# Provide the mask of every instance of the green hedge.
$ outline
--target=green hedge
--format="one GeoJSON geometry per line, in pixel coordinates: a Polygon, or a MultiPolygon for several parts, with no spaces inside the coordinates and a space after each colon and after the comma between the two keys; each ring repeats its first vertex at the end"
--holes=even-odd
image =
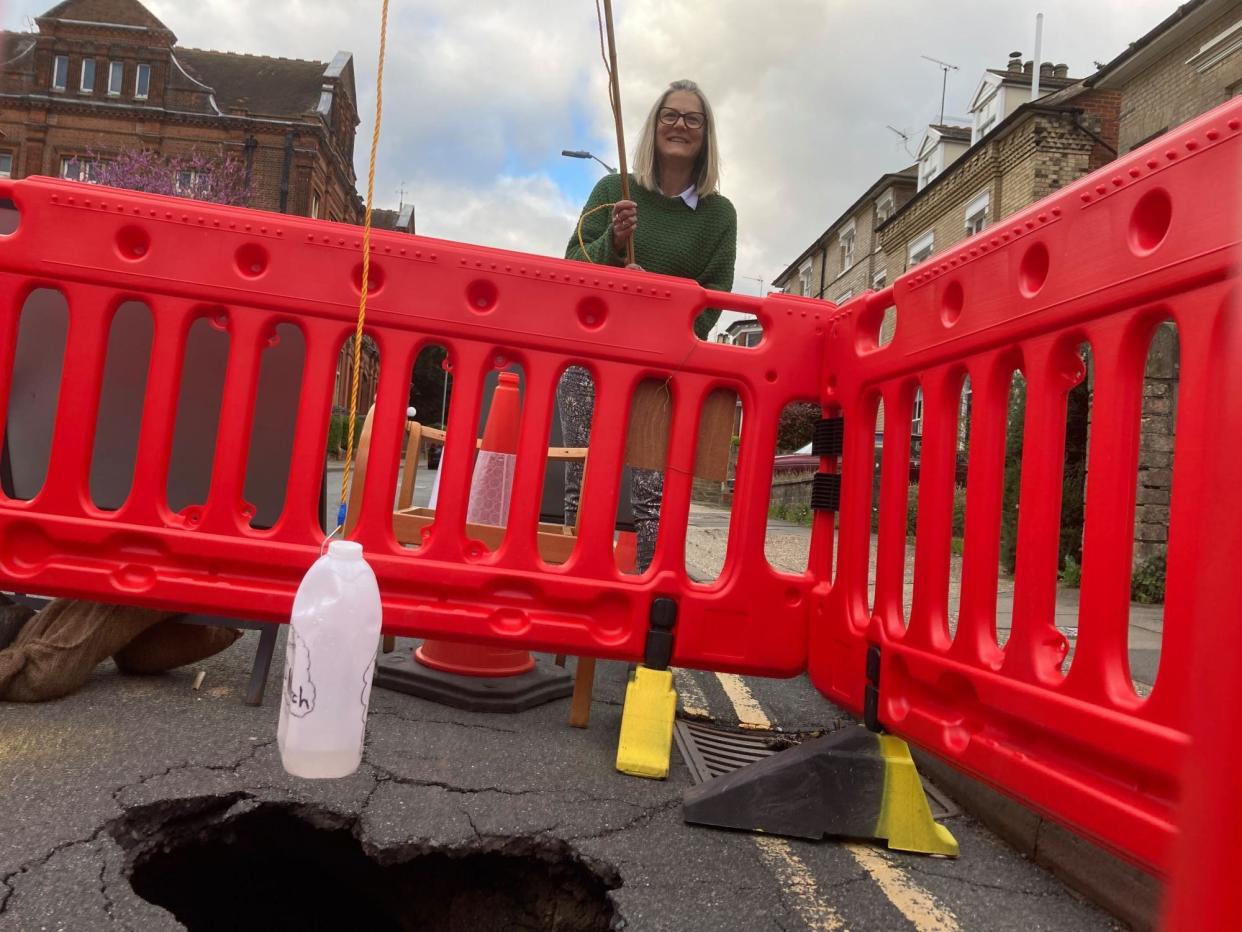
{"type": "MultiPolygon", "coordinates": [[[[343,456],[347,437],[348,414],[333,414],[330,418],[328,435],[327,452],[330,456],[343,456]]],[[[360,415],[355,420],[354,442],[356,451],[360,440],[365,418],[360,415]]]]}

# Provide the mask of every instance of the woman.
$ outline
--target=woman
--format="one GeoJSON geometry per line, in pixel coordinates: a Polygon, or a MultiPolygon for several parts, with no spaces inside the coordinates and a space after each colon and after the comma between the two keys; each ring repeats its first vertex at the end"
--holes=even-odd
{"type": "MultiPolygon", "coordinates": [[[[577,229],[570,239],[565,257],[614,266],[625,266],[628,243],[634,241],[635,268],[694,280],[710,290],[729,291],[733,283],[736,242],[736,213],[730,201],[718,192],[719,161],[716,131],[710,103],[694,81],[674,81],[655,102],[639,136],[630,185],[632,200],[622,200],[619,175],[606,175],[595,187],[583,209],[580,240],[577,229]],[[611,211],[591,210],[612,203],[611,211]],[[642,234],[637,233],[641,213],[642,234]]],[[[637,535],[637,566],[640,573],[648,569],[655,551],[663,479],[659,471],[634,469],[631,497],[637,535]]],[[[558,388],[564,443],[568,446],[587,447],[593,404],[593,386],[588,372],[578,366],[567,369],[558,388]]],[[[567,464],[565,482],[565,524],[575,524],[583,472],[581,464],[567,464]]],[[[705,340],[720,312],[711,308],[695,320],[695,333],[705,340]]]]}

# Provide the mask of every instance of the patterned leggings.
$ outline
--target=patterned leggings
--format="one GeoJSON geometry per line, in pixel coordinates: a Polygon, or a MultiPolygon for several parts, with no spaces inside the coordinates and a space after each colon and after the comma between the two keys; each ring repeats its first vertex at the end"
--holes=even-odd
{"type": "MultiPolygon", "coordinates": [[[[631,502],[635,522],[637,543],[637,568],[639,573],[645,572],[651,564],[655,552],[663,487],[663,473],[654,470],[632,469],[631,502]]],[[[588,447],[594,400],[594,388],[589,373],[581,367],[569,367],[563,375],[557,388],[563,440],[566,447],[588,447]]],[[[583,464],[566,462],[565,466],[564,503],[566,526],[575,524],[579,505],[583,474],[583,464]]]]}

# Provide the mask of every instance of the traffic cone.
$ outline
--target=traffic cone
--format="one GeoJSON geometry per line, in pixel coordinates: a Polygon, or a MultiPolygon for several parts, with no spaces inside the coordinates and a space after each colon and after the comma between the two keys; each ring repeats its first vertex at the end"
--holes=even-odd
{"type": "MultiPolygon", "coordinates": [[[[380,660],[374,684],[473,711],[520,711],[572,693],[572,677],[561,668],[540,666],[529,651],[497,648],[440,640],[427,640],[409,656],[391,655],[380,660]]],[[[518,375],[511,372],[501,372],[495,389],[473,475],[467,514],[468,524],[506,525],[518,445],[521,404],[518,375]]]]}

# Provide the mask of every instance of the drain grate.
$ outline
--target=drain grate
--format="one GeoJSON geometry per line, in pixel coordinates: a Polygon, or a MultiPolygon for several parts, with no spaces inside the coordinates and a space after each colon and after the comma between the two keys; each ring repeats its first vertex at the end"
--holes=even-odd
{"type": "MultiPolygon", "coordinates": [[[[699,784],[771,756],[800,743],[806,736],[794,736],[776,732],[750,730],[742,732],[722,730],[691,721],[677,720],[675,724],[674,734],[678,747],[695,783],[699,784]]],[[[921,778],[933,819],[940,821],[960,815],[961,809],[937,788],[921,778]]]]}

